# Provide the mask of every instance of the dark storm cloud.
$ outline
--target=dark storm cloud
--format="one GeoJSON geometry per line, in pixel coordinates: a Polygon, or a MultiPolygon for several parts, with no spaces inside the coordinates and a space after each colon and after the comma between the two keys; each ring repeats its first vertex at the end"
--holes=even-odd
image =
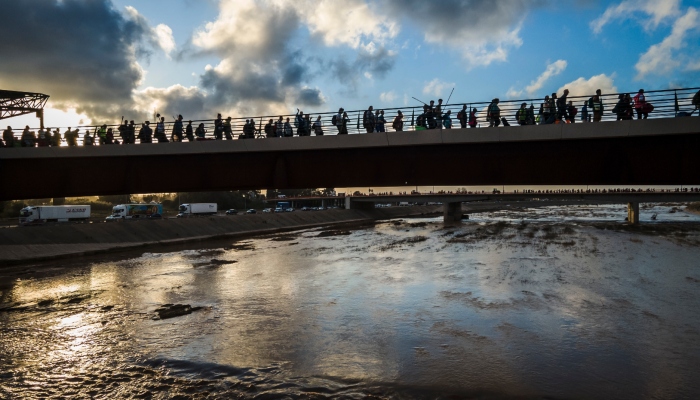
{"type": "Polygon", "coordinates": [[[140,43],[152,40],[149,29],[144,20],[129,20],[115,10],[109,0],[67,0],[57,1],[11,0],[2,2],[0,17],[0,53],[2,57],[0,64],[0,86],[4,89],[39,92],[49,94],[54,105],[76,105],[79,112],[98,117],[121,113],[130,108],[132,91],[142,78],[142,72],[135,62],[136,54],[146,55],[147,51],[140,43]]]}
{"type": "Polygon", "coordinates": [[[395,64],[397,54],[390,51],[383,46],[370,52],[362,49],[358,51],[355,59],[351,62],[344,58],[340,58],[328,63],[328,71],[343,85],[345,94],[351,95],[355,93],[363,78],[364,79],[363,73],[368,72],[375,76],[381,78],[385,77],[388,72],[392,70],[395,64]]]}
{"type": "Polygon", "coordinates": [[[442,0],[438,2],[430,2],[423,0],[386,0],[384,4],[392,15],[399,15],[413,21],[416,27],[424,32],[428,38],[444,39],[454,42],[461,40],[490,40],[489,36],[510,29],[532,9],[543,6],[552,1],[546,0],[514,0],[504,1],[482,0],[442,0]]]}
{"type": "Polygon", "coordinates": [[[308,106],[318,106],[323,105],[324,101],[322,96],[320,90],[316,89],[305,88],[300,90],[296,100],[297,104],[308,106]]]}

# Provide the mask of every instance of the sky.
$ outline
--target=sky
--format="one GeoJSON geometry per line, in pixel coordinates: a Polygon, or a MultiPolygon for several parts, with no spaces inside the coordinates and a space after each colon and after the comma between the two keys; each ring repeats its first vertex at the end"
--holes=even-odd
{"type": "MultiPolygon", "coordinates": [[[[310,113],[354,109],[415,106],[414,96],[424,101],[447,97],[454,88],[451,103],[487,101],[495,97],[503,99],[531,99],[568,88],[572,95],[587,95],[599,88],[605,92],[649,90],[700,86],[700,0],[636,0],[614,1],[576,0],[439,0],[0,0],[0,89],[45,93],[51,96],[45,111],[46,125],[64,127],[85,124],[119,123],[121,116],[138,121],[150,119],[155,111],[167,116],[181,114],[187,119],[214,119],[217,113],[234,117],[294,113],[298,107],[310,113]]],[[[14,127],[39,126],[34,115],[4,120],[14,127]]]]}

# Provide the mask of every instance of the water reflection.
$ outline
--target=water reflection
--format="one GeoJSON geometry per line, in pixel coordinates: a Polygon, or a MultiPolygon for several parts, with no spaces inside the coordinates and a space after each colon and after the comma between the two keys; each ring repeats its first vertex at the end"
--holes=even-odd
{"type": "MultiPolygon", "coordinates": [[[[700,281],[698,226],[680,237],[674,233],[628,232],[589,223],[589,210],[581,210],[581,219],[569,224],[540,222],[540,213],[526,210],[505,220],[497,212],[456,228],[446,228],[437,220],[392,221],[361,229],[318,237],[319,231],[307,231],[240,242],[234,246],[146,255],[66,269],[61,273],[16,282],[2,290],[0,369],[8,372],[0,386],[0,397],[60,397],[96,391],[129,397],[141,394],[197,396],[205,392],[223,396],[321,392],[333,396],[437,397],[450,394],[579,398],[695,397],[700,389],[693,376],[700,357],[700,300],[696,295],[700,281]],[[190,304],[204,309],[177,318],[158,320],[153,310],[166,303],[190,304]]],[[[599,210],[602,220],[619,218],[599,210]]]]}

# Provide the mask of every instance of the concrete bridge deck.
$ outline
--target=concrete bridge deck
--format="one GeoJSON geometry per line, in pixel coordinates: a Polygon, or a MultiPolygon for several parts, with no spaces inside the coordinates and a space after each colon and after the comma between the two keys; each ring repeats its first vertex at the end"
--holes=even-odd
{"type": "Polygon", "coordinates": [[[0,150],[0,200],[155,192],[237,190],[246,189],[426,185],[565,185],[583,184],[606,185],[661,185],[700,184],[700,156],[700,117],[493,128],[393,132],[352,135],[174,143],[84,147],[13,148],[0,150]]]}

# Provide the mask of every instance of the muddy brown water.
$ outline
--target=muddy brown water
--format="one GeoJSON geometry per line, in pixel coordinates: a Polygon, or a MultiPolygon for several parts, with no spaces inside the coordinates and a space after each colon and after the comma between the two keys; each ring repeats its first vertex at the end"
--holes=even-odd
{"type": "Polygon", "coordinates": [[[700,358],[700,218],[658,207],[658,221],[634,228],[621,224],[623,209],[603,206],[476,214],[460,227],[444,227],[439,219],[405,219],[350,229],[309,230],[234,242],[219,242],[202,247],[169,249],[167,253],[142,253],[20,267],[0,272],[0,398],[452,398],[699,398],[700,386],[697,375],[700,358]],[[155,311],[165,304],[190,305],[195,311],[161,321],[155,311]],[[559,211],[567,221],[548,219],[559,211]]]}

